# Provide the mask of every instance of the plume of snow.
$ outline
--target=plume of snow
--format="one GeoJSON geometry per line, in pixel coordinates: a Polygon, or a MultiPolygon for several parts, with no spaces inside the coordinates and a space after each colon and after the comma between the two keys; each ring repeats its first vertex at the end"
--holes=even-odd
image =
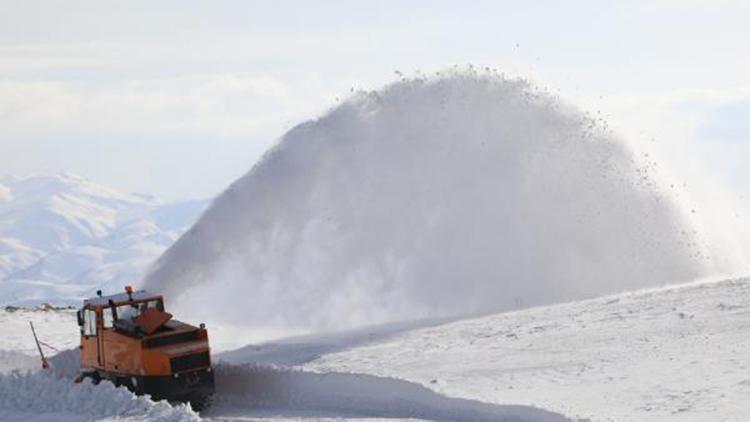
{"type": "Polygon", "coordinates": [[[217,198],[201,219],[160,258],[145,281],[146,288],[166,293],[181,312],[209,319],[223,318],[252,326],[272,326],[306,330],[343,327],[391,320],[496,311],[586,297],[704,276],[710,265],[684,210],[663,191],[650,163],[642,161],[601,122],[520,79],[508,79],[499,74],[461,71],[434,77],[403,80],[375,92],[360,92],[319,118],[296,126],[255,166],[217,198]]]}
{"type": "Polygon", "coordinates": [[[2,184],[0,184],[0,202],[4,202],[11,201],[13,198],[12,192],[9,188],[2,184]]]}

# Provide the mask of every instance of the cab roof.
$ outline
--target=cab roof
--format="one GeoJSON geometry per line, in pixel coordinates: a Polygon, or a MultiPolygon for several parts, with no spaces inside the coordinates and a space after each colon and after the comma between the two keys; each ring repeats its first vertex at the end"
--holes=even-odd
{"type": "MultiPolygon", "coordinates": [[[[96,297],[84,300],[84,306],[104,306],[108,305],[110,300],[116,304],[121,303],[126,303],[131,300],[127,292],[124,292],[106,296],[96,297]]],[[[145,290],[132,291],[132,300],[137,301],[160,298],[161,296],[153,294],[145,290]]]]}

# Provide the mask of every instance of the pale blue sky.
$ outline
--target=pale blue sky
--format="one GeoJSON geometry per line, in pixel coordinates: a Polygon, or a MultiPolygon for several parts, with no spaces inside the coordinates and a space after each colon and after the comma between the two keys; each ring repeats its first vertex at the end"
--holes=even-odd
{"type": "Polygon", "coordinates": [[[167,199],[210,197],[246,171],[286,129],[333,106],[353,88],[373,89],[396,79],[394,71],[427,73],[454,65],[488,66],[531,79],[587,110],[604,112],[618,134],[669,158],[677,172],[691,171],[681,156],[696,157],[740,192],[750,192],[750,174],[744,167],[750,155],[750,42],[750,7],[739,1],[552,2],[448,1],[210,1],[130,2],[0,1],[0,174],[25,174],[70,171],[122,190],[154,193],[167,199]]]}

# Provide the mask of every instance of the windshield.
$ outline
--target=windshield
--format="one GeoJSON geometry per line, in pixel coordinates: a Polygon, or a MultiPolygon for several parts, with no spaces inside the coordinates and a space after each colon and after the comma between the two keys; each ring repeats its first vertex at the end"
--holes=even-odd
{"type": "Polygon", "coordinates": [[[122,319],[131,320],[142,314],[147,309],[155,309],[163,312],[163,304],[160,299],[148,300],[150,301],[135,302],[131,304],[118,305],[116,309],[118,319],[122,319]]]}

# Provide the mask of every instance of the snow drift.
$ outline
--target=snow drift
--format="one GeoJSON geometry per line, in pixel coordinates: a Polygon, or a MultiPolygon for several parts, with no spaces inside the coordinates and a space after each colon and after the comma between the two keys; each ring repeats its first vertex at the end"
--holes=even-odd
{"type": "Polygon", "coordinates": [[[17,351],[0,350],[0,421],[22,420],[36,422],[116,421],[128,422],[143,421],[179,422],[199,421],[200,417],[187,405],[183,404],[172,406],[165,401],[153,402],[149,397],[137,396],[123,387],[115,387],[112,383],[105,381],[96,386],[86,379],[81,383],[74,383],[73,379],[80,371],[79,352],[78,347],[56,354],[50,358],[51,371],[40,370],[39,357],[27,355],[17,351]]]}
{"type": "Polygon", "coordinates": [[[323,116],[296,126],[253,168],[218,197],[200,220],[160,258],[144,284],[177,299],[178,314],[301,330],[335,328],[402,319],[506,310],[517,306],[542,304],[704,276],[705,256],[683,210],[660,187],[651,162],[638,160],[627,146],[607,131],[606,125],[523,81],[469,71],[430,78],[405,80],[375,92],[358,93],[323,116]]]}
{"type": "Polygon", "coordinates": [[[0,376],[15,371],[30,371],[39,368],[40,364],[39,358],[36,358],[14,350],[6,350],[0,349],[0,376]]]}
{"type": "Polygon", "coordinates": [[[136,396],[123,387],[117,388],[112,384],[105,381],[96,386],[87,380],[79,384],[73,384],[72,379],[56,377],[48,373],[42,372],[22,374],[17,372],[6,375],[0,375],[0,420],[20,420],[36,422],[66,422],[103,420],[110,421],[126,421],[192,422],[201,420],[197,414],[191,410],[189,406],[181,405],[174,407],[163,401],[154,403],[149,398],[136,396]]]}

